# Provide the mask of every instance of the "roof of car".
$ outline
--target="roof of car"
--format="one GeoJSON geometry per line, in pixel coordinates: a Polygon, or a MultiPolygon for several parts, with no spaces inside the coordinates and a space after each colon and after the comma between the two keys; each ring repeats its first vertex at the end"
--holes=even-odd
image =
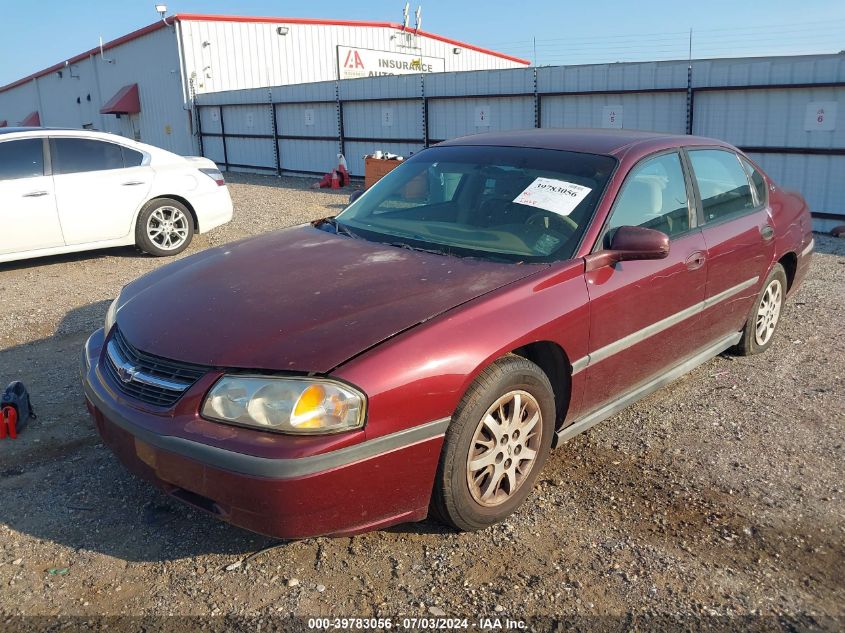
{"type": "Polygon", "coordinates": [[[4,127],[0,128],[0,134],[22,133],[29,132],[60,131],[81,131],[81,130],[70,128],[24,127],[18,126],[16,127],[4,127]]]}
{"type": "Polygon", "coordinates": [[[617,154],[622,150],[640,144],[651,144],[656,142],[668,145],[719,145],[723,143],[713,139],[684,135],[625,129],[575,129],[534,128],[522,130],[484,133],[465,136],[443,142],[439,145],[477,145],[527,147],[612,155],[617,154]]]}
{"type": "Polygon", "coordinates": [[[0,135],[3,134],[19,133],[23,132],[38,131],[44,129],[39,127],[2,127],[0,130],[0,135]]]}

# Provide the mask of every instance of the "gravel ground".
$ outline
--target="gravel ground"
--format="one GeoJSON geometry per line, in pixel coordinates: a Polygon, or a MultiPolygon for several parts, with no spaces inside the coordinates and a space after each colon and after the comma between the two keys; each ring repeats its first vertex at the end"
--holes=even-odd
{"type": "MultiPolygon", "coordinates": [[[[348,538],[318,538],[281,544],[219,522],[173,501],[126,472],[99,442],[82,404],[77,372],[78,355],[86,335],[100,325],[108,303],[128,280],[167,262],[124,248],[0,265],[0,293],[8,306],[0,315],[0,384],[22,378],[31,388],[40,419],[15,442],[0,442],[0,622],[11,628],[47,626],[48,620],[25,620],[18,616],[84,616],[77,626],[99,616],[222,616],[202,621],[211,628],[241,625],[251,630],[280,616],[374,616],[394,618],[394,629],[402,617],[465,616],[473,628],[481,617],[527,620],[529,630],[552,627],[536,616],[568,617],[583,628],[616,630],[713,626],[728,629],[841,630],[845,624],[845,506],[843,457],[845,346],[842,324],[845,307],[845,241],[818,235],[813,267],[800,292],[787,304],[774,347],[752,359],[721,356],[553,452],[530,501],[505,523],[475,534],[457,534],[429,521],[348,538]]],[[[186,253],[338,212],[349,192],[311,191],[304,180],[234,175],[229,178],[237,212],[233,223],[197,238],[186,253]]]]}

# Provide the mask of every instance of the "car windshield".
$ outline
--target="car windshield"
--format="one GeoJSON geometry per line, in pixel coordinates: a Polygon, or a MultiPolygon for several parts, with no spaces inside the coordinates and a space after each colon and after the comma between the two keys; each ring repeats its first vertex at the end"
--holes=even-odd
{"type": "Polygon", "coordinates": [[[337,217],[334,226],[338,232],[384,243],[454,255],[514,261],[551,261],[571,258],[592,216],[616,163],[615,159],[606,156],[546,149],[484,146],[445,146],[428,149],[407,160],[376,183],[337,217]]]}

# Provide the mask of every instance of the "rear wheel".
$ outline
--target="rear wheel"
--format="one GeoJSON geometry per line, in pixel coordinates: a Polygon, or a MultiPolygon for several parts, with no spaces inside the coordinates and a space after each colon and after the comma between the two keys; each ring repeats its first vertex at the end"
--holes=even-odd
{"type": "Polygon", "coordinates": [[[749,316],[742,334],[742,338],[736,347],[736,352],[744,356],[756,354],[763,352],[771,345],[773,338],[779,324],[786,293],[787,283],[785,271],[781,264],[775,264],[766,280],[749,316]]]}
{"type": "Polygon", "coordinates": [[[143,208],[139,214],[136,227],[136,244],[144,251],[155,256],[168,256],[178,254],[187,248],[192,239],[194,231],[193,220],[189,210],[180,202],[165,197],[148,202],[143,208]]]}
{"type": "Polygon", "coordinates": [[[518,356],[507,356],[495,362],[481,373],[461,401],[446,435],[432,498],[432,509],[438,518],[458,529],[469,531],[481,529],[502,520],[512,513],[528,496],[550,450],[554,430],[555,404],[552,387],[546,375],[536,364],[518,356]]]}

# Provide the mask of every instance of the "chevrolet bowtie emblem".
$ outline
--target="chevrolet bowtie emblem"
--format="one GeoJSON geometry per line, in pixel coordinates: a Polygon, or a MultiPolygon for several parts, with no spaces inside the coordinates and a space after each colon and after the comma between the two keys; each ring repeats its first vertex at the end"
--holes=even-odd
{"type": "Polygon", "coordinates": [[[117,372],[118,376],[123,383],[130,383],[139,372],[137,368],[122,365],[117,368],[117,372]]]}

